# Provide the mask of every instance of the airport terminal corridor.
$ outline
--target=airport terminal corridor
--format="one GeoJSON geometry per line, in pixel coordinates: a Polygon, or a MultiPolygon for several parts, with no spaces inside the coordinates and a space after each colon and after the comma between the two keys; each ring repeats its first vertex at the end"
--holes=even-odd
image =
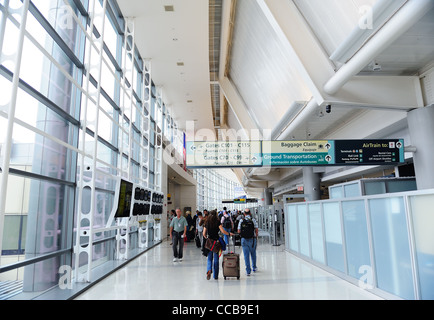
{"type": "MultiPolygon", "coordinates": [[[[231,278],[224,280],[221,267],[218,280],[206,280],[206,259],[192,241],[188,242],[184,248],[184,257],[182,262],[173,262],[172,249],[169,241],[165,241],[160,245],[148,251],[118,271],[109,276],[76,298],[76,300],[225,300],[237,301],[242,300],[375,300],[380,298],[321,269],[300,259],[284,250],[284,246],[273,246],[263,239],[259,239],[257,251],[257,259],[258,271],[247,278],[245,271],[244,257],[239,246],[235,251],[240,254],[241,266],[241,279],[231,278]]],[[[220,256],[220,268],[222,259],[220,256]]]]}
{"type": "Polygon", "coordinates": [[[434,0],[106,0],[0,0],[0,300],[147,300],[159,312],[153,301],[208,300],[304,300],[434,300],[434,138],[434,0]],[[174,262],[169,237],[171,230],[192,240],[201,227],[214,231],[201,221],[215,210],[222,228],[238,232],[235,222],[250,226],[244,239],[251,240],[251,223],[240,222],[249,210],[261,231],[257,258],[258,272],[247,278],[241,247],[236,247],[241,259],[241,279],[224,280],[221,256],[219,280],[206,280],[207,261],[193,241],[186,244],[183,262],[174,262]]]}

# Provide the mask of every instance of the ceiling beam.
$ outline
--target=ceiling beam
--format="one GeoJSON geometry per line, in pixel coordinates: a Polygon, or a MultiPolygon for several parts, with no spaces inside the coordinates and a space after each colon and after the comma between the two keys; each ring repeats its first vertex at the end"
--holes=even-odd
{"type": "Polygon", "coordinates": [[[237,89],[234,85],[227,77],[223,77],[220,81],[220,85],[221,89],[234,113],[237,119],[244,131],[256,130],[256,132],[260,131],[258,127],[251,117],[250,117],[248,109],[245,104],[243,99],[237,89]]]}
{"type": "MultiPolygon", "coordinates": [[[[423,107],[422,94],[418,77],[392,77],[382,76],[360,77],[350,77],[337,92],[328,93],[324,88],[325,84],[337,74],[334,66],[293,1],[279,0],[256,0],[281,41],[287,48],[291,55],[291,59],[311,91],[316,102],[320,106],[332,102],[349,105],[353,104],[364,105],[368,107],[378,106],[382,107],[389,106],[393,108],[404,109],[419,107],[423,107]]],[[[364,67],[370,62],[369,60],[364,67]]]]}
{"type": "Polygon", "coordinates": [[[342,66],[336,74],[328,80],[324,87],[324,91],[331,95],[335,94],[353,77],[359,73],[371,62],[401,36],[423,17],[426,13],[430,11],[434,5],[433,0],[419,0],[407,2],[375,35],[374,34],[346,64],[342,66]]]}

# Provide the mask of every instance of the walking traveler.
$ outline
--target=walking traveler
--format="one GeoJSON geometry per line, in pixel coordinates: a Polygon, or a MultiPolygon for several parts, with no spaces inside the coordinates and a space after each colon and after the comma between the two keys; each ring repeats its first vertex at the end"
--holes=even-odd
{"type": "Polygon", "coordinates": [[[197,213],[196,226],[196,231],[198,238],[199,236],[200,244],[200,248],[202,248],[203,244],[203,225],[201,225],[201,221],[203,220],[203,217],[201,212],[199,212],[197,213]]]}
{"type": "Polygon", "coordinates": [[[258,232],[258,225],[255,219],[252,217],[249,209],[245,209],[244,214],[244,218],[240,220],[238,227],[238,232],[241,236],[241,245],[243,250],[244,258],[246,266],[246,272],[247,276],[250,276],[251,272],[257,272],[256,257],[256,251],[258,232]]]}
{"type": "MultiPolygon", "coordinates": [[[[228,211],[224,211],[221,219],[221,223],[225,231],[229,233],[232,232],[234,226],[233,223],[231,216],[226,212],[228,211]]],[[[229,237],[228,235],[224,235],[224,240],[226,244],[226,248],[228,248],[229,244],[229,237]]]]}
{"type": "Polygon", "coordinates": [[[173,261],[176,262],[177,260],[182,261],[183,255],[184,238],[186,237],[187,229],[188,224],[186,219],[182,215],[181,209],[177,208],[176,211],[176,217],[174,217],[170,225],[170,235],[172,242],[173,254],[174,256],[173,261]]]}
{"type": "Polygon", "coordinates": [[[219,231],[226,235],[233,235],[233,233],[225,231],[218,217],[216,210],[212,210],[209,214],[206,220],[205,226],[203,232],[204,239],[207,238],[212,245],[209,249],[207,260],[207,271],[206,275],[208,281],[211,277],[211,274],[213,274],[214,279],[218,279],[219,269],[219,256],[220,254],[218,250],[214,250],[214,246],[220,248],[219,231]]]}

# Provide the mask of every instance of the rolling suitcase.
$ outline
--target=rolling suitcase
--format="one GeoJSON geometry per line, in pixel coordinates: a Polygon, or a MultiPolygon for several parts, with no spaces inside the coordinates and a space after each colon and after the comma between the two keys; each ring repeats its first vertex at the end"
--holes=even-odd
{"type": "MultiPolygon", "coordinates": [[[[225,254],[223,256],[223,261],[222,265],[223,269],[223,275],[225,280],[229,277],[236,277],[239,281],[240,277],[240,259],[239,255],[234,252],[230,252],[231,253],[225,254]]],[[[235,251],[235,245],[234,247],[234,251],[235,251]]],[[[235,240],[234,238],[234,242],[235,244],[235,240]]]]}

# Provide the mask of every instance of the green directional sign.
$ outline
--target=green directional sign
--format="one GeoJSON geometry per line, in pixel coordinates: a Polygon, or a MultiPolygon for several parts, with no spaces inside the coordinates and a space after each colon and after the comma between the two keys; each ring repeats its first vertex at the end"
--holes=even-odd
{"type": "Polygon", "coordinates": [[[263,141],[263,166],[322,166],[334,164],[334,146],[333,141],[321,140],[323,141],[263,141]]]}
{"type": "Polygon", "coordinates": [[[374,139],[372,140],[318,140],[296,141],[240,141],[218,142],[187,142],[187,167],[192,168],[223,168],[246,167],[268,167],[305,166],[383,165],[393,165],[405,162],[404,153],[404,139],[392,139],[382,140],[374,139]]]}

